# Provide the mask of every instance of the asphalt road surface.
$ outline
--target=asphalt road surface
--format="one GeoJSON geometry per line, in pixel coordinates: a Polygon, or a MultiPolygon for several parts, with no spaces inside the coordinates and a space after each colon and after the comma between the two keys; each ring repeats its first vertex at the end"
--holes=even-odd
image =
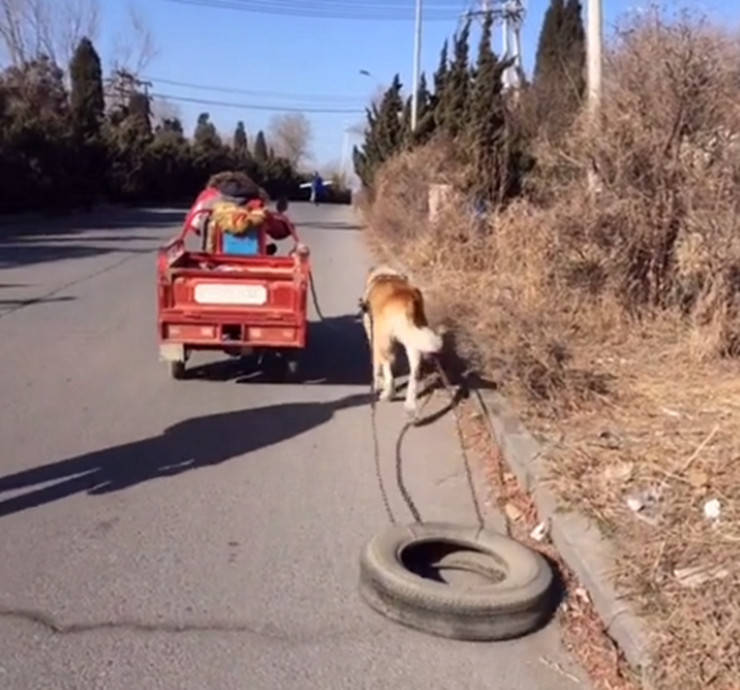
{"type": "MultiPolygon", "coordinates": [[[[321,304],[328,320],[312,324],[310,356],[303,384],[282,384],[222,355],[196,355],[188,381],[172,382],[156,350],[154,250],[177,229],[183,209],[96,212],[83,218],[0,221],[0,639],[0,687],[14,690],[283,689],[304,688],[562,690],[588,686],[562,649],[556,624],[520,640],[491,644],[470,644],[435,638],[394,625],[365,607],[356,593],[358,554],[367,539],[386,524],[373,470],[367,397],[368,365],[362,330],[353,317],[369,260],[358,225],[349,208],[296,205],[291,210],[312,252],[321,304]]],[[[405,446],[410,487],[425,519],[473,519],[461,471],[451,415],[444,415],[432,425],[412,431],[405,446]]],[[[383,452],[391,477],[393,443],[403,420],[402,402],[382,405],[379,412],[383,452]]]]}

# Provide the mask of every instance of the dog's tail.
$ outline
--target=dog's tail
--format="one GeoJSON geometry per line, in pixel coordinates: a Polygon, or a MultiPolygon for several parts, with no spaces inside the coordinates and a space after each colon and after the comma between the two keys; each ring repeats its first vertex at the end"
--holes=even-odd
{"type": "Polygon", "coordinates": [[[429,327],[425,314],[422,294],[418,289],[414,289],[413,299],[406,303],[406,323],[400,338],[404,344],[410,346],[423,353],[430,354],[439,352],[442,348],[443,343],[441,337],[429,327]]]}

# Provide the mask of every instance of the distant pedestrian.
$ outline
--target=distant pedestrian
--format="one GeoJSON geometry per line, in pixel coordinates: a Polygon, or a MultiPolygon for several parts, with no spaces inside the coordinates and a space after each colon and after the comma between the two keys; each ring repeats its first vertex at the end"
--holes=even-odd
{"type": "Polygon", "coordinates": [[[324,184],[322,179],[318,172],[314,172],[311,182],[311,194],[310,201],[316,205],[320,204],[319,203],[320,199],[323,195],[324,184]]]}

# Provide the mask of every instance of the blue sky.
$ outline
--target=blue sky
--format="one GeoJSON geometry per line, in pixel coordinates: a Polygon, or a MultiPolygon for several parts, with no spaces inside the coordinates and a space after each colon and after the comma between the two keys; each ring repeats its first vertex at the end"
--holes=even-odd
{"type": "MultiPolygon", "coordinates": [[[[405,85],[410,82],[412,68],[413,21],[362,21],[265,15],[241,11],[180,4],[165,0],[133,0],[152,31],[159,53],[146,70],[146,77],[270,93],[247,94],[214,92],[155,82],[154,91],[178,96],[246,104],[304,106],[361,110],[379,86],[399,72],[405,85]],[[367,70],[372,76],[361,76],[360,69],[367,70]]],[[[267,129],[272,112],[222,106],[177,102],[186,130],[191,132],[199,112],[208,111],[220,132],[231,134],[238,120],[244,120],[251,139],[259,129],[267,129]]],[[[362,120],[363,114],[337,113],[307,113],[313,128],[312,154],[318,163],[340,160],[345,128],[362,120]]],[[[125,24],[128,4],[125,0],[104,0],[99,48],[106,66],[111,62],[116,30],[125,24]]],[[[456,30],[456,21],[425,21],[422,45],[422,67],[429,75],[435,70],[443,41],[456,30]]],[[[522,38],[525,69],[530,72],[544,12],[550,0],[529,0],[522,38]]],[[[711,1],[683,3],[687,6],[699,8],[725,24],[738,24],[740,9],[730,7],[734,2],[711,1]]],[[[620,16],[636,7],[636,0],[603,0],[606,32],[620,16]]],[[[460,11],[470,8],[471,0],[459,0],[460,11]]],[[[399,5],[412,6],[414,0],[396,0],[399,5]]],[[[498,53],[501,39],[497,33],[493,47],[498,53]]],[[[477,36],[471,50],[475,55],[477,36]]]]}

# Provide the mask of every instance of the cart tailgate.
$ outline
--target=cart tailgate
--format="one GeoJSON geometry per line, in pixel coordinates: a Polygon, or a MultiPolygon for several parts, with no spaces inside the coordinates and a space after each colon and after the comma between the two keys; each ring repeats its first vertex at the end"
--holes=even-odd
{"type": "Polygon", "coordinates": [[[259,276],[230,275],[226,272],[216,272],[216,275],[191,274],[183,273],[174,276],[170,287],[171,293],[170,308],[181,313],[194,316],[228,312],[236,317],[252,317],[258,320],[269,319],[285,320],[292,317],[296,318],[302,313],[301,294],[306,288],[289,273],[276,274],[269,277],[263,274],[259,276]]]}

